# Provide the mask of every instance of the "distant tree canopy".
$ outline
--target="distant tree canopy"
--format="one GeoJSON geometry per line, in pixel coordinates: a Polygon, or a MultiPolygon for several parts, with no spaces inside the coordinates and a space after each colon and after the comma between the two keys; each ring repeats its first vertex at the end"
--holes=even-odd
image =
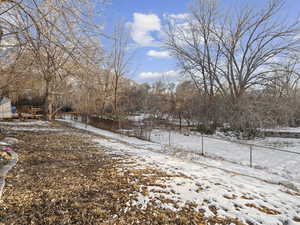
{"type": "Polygon", "coordinates": [[[196,0],[187,17],[179,21],[171,19],[166,29],[166,38],[163,44],[176,59],[184,79],[173,82],[158,81],[151,84],[139,84],[127,78],[132,61],[129,34],[126,26],[118,23],[112,34],[103,34],[101,21],[95,24],[95,18],[105,7],[105,1],[83,0],[38,0],[2,1],[0,11],[0,95],[10,97],[15,104],[21,103],[42,104],[47,119],[52,119],[59,110],[67,108],[85,115],[94,114],[102,117],[109,116],[114,119],[126,118],[127,113],[148,112],[160,119],[178,119],[181,126],[183,121],[190,125],[204,124],[217,126],[227,122],[237,129],[244,129],[278,125],[295,125],[300,121],[299,84],[299,42],[300,25],[297,20],[281,20],[279,14],[284,2],[279,0],[268,1],[262,9],[245,7],[225,12],[216,1],[196,0]],[[104,36],[110,41],[110,48],[104,49],[101,41],[104,36]]]}
{"type": "Polygon", "coordinates": [[[246,6],[235,9],[225,9],[219,5],[217,1],[196,0],[190,8],[190,13],[186,18],[179,21],[175,19],[170,20],[166,30],[167,39],[164,43],[166,47],[176,59],[182,73],[188,76],[198,90],[202,99],[198,105],[203,105],[197,110],[203,112],[202,121],[231,121],[238,126],[248,126],[251,122],[255,127],[264,122],[265,124],[288,123],[294,120],[299,108],[297,100],[298,93],[299,73],[300,25],[297,18],[287,20],[279,15],[285,1],[277,0],[267,1],[264,8],[253,8],[246,6]],[[294,104],[298,106],[294,109],[290,108],[294,104]],[[274,101],[268,102],[275,97],[274,101]]]}

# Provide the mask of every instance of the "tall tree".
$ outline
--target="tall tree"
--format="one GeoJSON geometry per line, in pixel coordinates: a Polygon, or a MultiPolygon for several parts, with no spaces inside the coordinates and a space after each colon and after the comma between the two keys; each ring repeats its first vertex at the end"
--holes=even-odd
{"type": "Polygon", "coordinates": [[[128,30],[126,30],[126,27],[122,24],[121,24],[116,25],[116,26],[112,36],[112,44],[110,56],[111,60],[111,65],[110,65],[112,73],[114,78],[113,81],[114,94],[113,108],[115,116],[117,119],[119,117],[118,100],[118,92],[120,81],[124,76],[125,74],[129,72],[128,69],[129,65],[131,62],[133,55],[129,53],[129,37],[128,30]]]}
{"type": "Polygon", "coordinates": [[[242,7],[235,11],[227,11],[220,7],[217,1],[198,0],[196,4],[190,10],[190,17],[183,23],[179,24],[175,22],[171,22],[168,27],[167,34],[168,38],[165,44],[177,59],[184,72],[190,75],[199,89],[203,89],[209,95],[213,95],[218,92],[225,96],[230,96],[233,102],[237,101],[250,87],[263,84],[269,80],[271,72],[274,72],[274,67],[270,66],[283,60],[289,52],[298,49],[300,44],[298,36],[300,29],[300,25],[297,19],[291,22],[284,19],[280,21],[280,11],[283,5],[283,1],[279,0],[270,0],[265,7],[261,9],[246,7],[242,7]]]}

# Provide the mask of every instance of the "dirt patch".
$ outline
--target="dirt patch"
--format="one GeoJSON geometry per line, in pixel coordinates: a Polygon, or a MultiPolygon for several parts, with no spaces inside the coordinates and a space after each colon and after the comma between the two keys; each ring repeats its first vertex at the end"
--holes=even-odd
{"type": "Polygon", "coordinates": [[[300,196],[300,192],[295,191],[287,189],[285,190],[280,189],[280,191],[281,191],[290,195],[295,196],[300,196]]]}
{"type": "Polygon", "coordinates": [[[269,208],[264,206],[256,206],[256,205],[252,203],[249,203],[245,204],[246,206],[251,208],[255,208],[262,212],[266,214],[275,215],[282,214],[279,211],[272,209],[269,208]]]}
{"type": "Polygon", "coordinates": [[[300,222],[300,217],[295,217],[292,219],[296,222],[300,222]]]}

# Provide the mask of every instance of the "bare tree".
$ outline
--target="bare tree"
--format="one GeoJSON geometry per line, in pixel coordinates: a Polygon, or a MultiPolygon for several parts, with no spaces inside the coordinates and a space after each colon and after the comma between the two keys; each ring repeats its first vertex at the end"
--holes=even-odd
{"type": "Polygon", "coordinates": [[[270,66],[283,59],[291,51],[293,51],[299,47],[299,39],[297,38],[300,26],[297,20],[290,22],[278,19],[280,10],[283,4],[281,0],[269,1],[263,9],[256,9],[245,7],[236,12],[227,10],[225,15],[216,1],[212,1],[198,0],[194,7],[192,7],[190,17],[183,24],[171,23],[167,32],[168,38],[166,42],[166,46],[176,57],[184,72],[188,73],[200,89],[204,89],[208,95],[213,95],[218,92],[225,96],[231,96],[233,103],[251,87],[263,84],[268,80],[270,73],[275,69],[270,66]]]}
{"type": "Polygon", "coordinates": [[[132,59],[133,54],[129,54],[129,36],[128,32],[123,24],[118,24],[115,28],[114,32],[112,36],[112,48],[110,58],[111,56],[111,70],[114,77],[113,85],[114,91],[114,97],[113,104],[114,114],[117,119],[119,117],[118,102],[118,92],[120,81],[128,71],[128,67],[132,59]]]}
{"type": "Polygon", "coordinates": [[[32,61],[37,65],[36,67],[39,71],[44,82],[44,87],[45,93],[44,98],[45,112],[50,120],[57,109],[53,108],[54,102],[60,94],[56,90],[61,90],[65,83],[65,79],[71,75],[75,75],[68,70],[68,65],[72,60],[73,64],[82,65],[83,57],[91,61],[92,56],[87,53],[85,44],[87,40],[93,43],[91,40],[96,35],[100,35],[100,27],[92,22],[96,2],[87,0],[82,1],[78,0],[59,1],[53,0],[41,1],[35,0],[18,3],[16,7],[6,12],[6,19],[11,26],[11,31],[15,31],[15,36],[19,46],[24,46],[27,53],[31,52],[32,61]]]}

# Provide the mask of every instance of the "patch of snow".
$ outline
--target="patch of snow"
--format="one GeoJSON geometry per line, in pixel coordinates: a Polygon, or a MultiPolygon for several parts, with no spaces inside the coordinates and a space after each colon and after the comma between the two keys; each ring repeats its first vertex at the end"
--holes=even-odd
{"type": "Polygon", "coordinates": [[[49,124],[50,123],[46,121],[42,121],[38,120],[39,121],[22,122],[0,122],[0,125],[6,125],[21,126],[35,126],[33,125],[42,126],[48,126],[49,124]]]}
{"type": "Polygon", "coordinates": [[[45,127],[47,128],[41,128],[35,127],[37,128],[25,127],[26,128],[20,127],[12,127],[14,128],[10,128],[10,130],[15,131],[26,131],[39,132],[43,131],[56,132],[63,131],[63,129],[52,128],[48,127],[49,128],[45,127]]]}
{"type": "Polygon", "coordinates": [[[264,131],[279,132],[289,132],[296,133],[300,133],[300,127],[277,127],[279,128],[267,129],[260,129],[264,131]]]}
{"type": "Polygon", "coordinates": [[[151,117],[151,114],[138,114],[140,115],[128,116],[127,119],[131,121],[137,121],[135,122],[141,121],[143,120],[151,117]]]}
{"type": "Polygon", "coordinates": [[[143,146],[147,145],[147,148],[151,148],[157,150],[161,150],[161,148],[160,144],[149,142],[132,137],[129,137],[121,134],[115,133],[108,131],[96,128],[92,126],[88,125],[78,122],[70,120],[61,119],[57,119],[57,121],[65,122],[72,126],[72,127],[80,129],[89,131],[99,135],[114,139],[124,142],[133,144],[139,146],[143,147],[143,146]]]}
{"type": "Polygon", "coordinates": [[[254,140],[247,141],[247,143],[252,144],[265,146],[270,147],[278,148],[291,151],[300,152],[300,139],[292,138],[287,138],[271,137],[267,137],[265,138],[258,138],[254,140]]]}

